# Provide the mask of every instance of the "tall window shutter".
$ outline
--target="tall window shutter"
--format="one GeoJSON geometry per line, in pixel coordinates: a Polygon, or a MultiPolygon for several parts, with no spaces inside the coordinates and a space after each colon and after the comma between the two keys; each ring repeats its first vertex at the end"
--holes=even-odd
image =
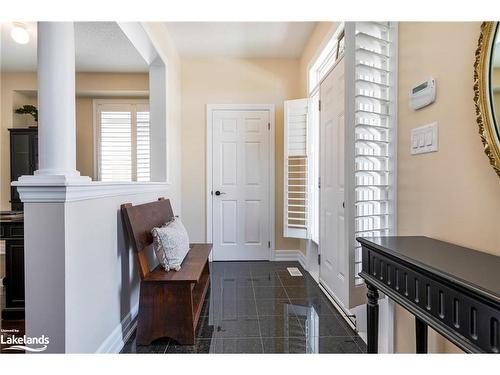
{"type": "Polygon", "coordinates": [[[352,55],[354,68],[354,89],[352,93],[355,105],[351,121],[351,129],[354,142],[354,162],[352,171],[354,175],[354,194],[353,231],[349,239],[349,266],[351,271],[348,306],[353,307],[366,302],[364,282],[358,275],[362,268],[362,249],[355,237],[375,237],[396,235],[396,179],[397,107],[397,87],[398,27],[396,22],[357,22],[350,25],[348,42],[356,49],[352,55]]]}
{"type": "Polygon", "coordinates": [[[97,106],[97,166],[97,176],[100,181],[150,181],[150,116],[148,104],[122,103],[104,103],[97,106]]]}
{"type": "Polygon", "coordinates": [[[284,108],[284,221],[283,225],[284,229],[284,237],[302,238],[304,239],[309,237],[309,230],[308,203],[309,197],[308,176],[308,142],[307,138],[308,104],[308,99],[300,99],[296,100],[285,101],[284,108]]]}
{"type": "Polygon", "coordinates": [[[99,167],[100,180],[105,181],[132,181],[132,112],[125,110],[118,109],[114,110],[100,110],[100,140],[99,154],[100,169],[99,167]]]}

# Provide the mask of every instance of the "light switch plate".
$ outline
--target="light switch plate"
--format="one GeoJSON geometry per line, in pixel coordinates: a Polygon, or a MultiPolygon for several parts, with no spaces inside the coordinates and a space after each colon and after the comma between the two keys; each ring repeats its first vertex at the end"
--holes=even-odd
{"type": "Polygon", "coordinates": [[[412,155],[425,153],[434,152],[438,151],[438,122],[433,123],[416,128],[411,129],[410,151],[412,155]]]}

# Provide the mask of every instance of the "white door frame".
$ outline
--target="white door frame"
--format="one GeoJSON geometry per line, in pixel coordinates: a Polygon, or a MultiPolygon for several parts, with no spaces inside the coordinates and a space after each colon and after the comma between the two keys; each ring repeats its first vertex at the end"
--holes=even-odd
{"type": "MultiPolygon", "coordinates": [[[[213,239],[213,218],[212,197],[213,151],[212,147],[213,141],[212,135],[213,133],[213,111],[269,111],[270,130],[269,133],[269,225],[270,244],[269,255],[269,260],[274,260],[275,244],[275,104],[207,104],[206,121],[207,119],[206,144],[206,224],[206,243],[212,243],[213,239]]],[[[209,260],[212,261],[212,253],[209,260]]]]}

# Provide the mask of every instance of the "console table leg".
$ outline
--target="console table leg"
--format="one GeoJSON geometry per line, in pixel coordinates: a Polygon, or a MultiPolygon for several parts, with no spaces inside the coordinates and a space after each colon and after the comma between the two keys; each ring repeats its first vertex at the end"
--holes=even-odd
{"type": "Polygon", "coordinates": [[[428,331],[427,327],[428,328],[427,324],[417,317],[415,317],[415,321],[416,343],[416,353],[421,354],[426,354],[427,352],[428,331]]]}
{"type": "Polygon", "coordinates": [[[378,304],[379,294],[377,288],[372,285],[367,283],[368,292],[367,293],[368,300],[367,307],[367,349],[368,353],[378,353],[378,316],[379,308],[378,304]]]}

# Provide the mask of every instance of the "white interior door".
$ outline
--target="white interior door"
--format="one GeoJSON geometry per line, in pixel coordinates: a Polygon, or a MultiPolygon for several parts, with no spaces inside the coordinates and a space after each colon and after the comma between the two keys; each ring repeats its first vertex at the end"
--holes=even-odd
{"type": "Polygon", "coordinates": [[[320,281],[330,293],[335,296],[337,300],[344,301],[348,286],[347,261],[346,263],[347,250],[344,198],[345,191],[344,180],[344,146],[345,140],[344,136],[345,128],[344,103],[344,64],[342,59],[322,82],[320,88],[321,111],[320,116],[320,179],[321,183],[320,192],[320,252],[321,256],[320,273],[320,281]]]}
{"type": "Polygon", "coordinates": [[[212,208],[212,222],[213,254],[214,260],[268,260],[270,251],[269,214],[269,142],[270,136],[268,126],[270,119],[269,111],[217,110],[213,112],[212,149],[212,208]]]}

